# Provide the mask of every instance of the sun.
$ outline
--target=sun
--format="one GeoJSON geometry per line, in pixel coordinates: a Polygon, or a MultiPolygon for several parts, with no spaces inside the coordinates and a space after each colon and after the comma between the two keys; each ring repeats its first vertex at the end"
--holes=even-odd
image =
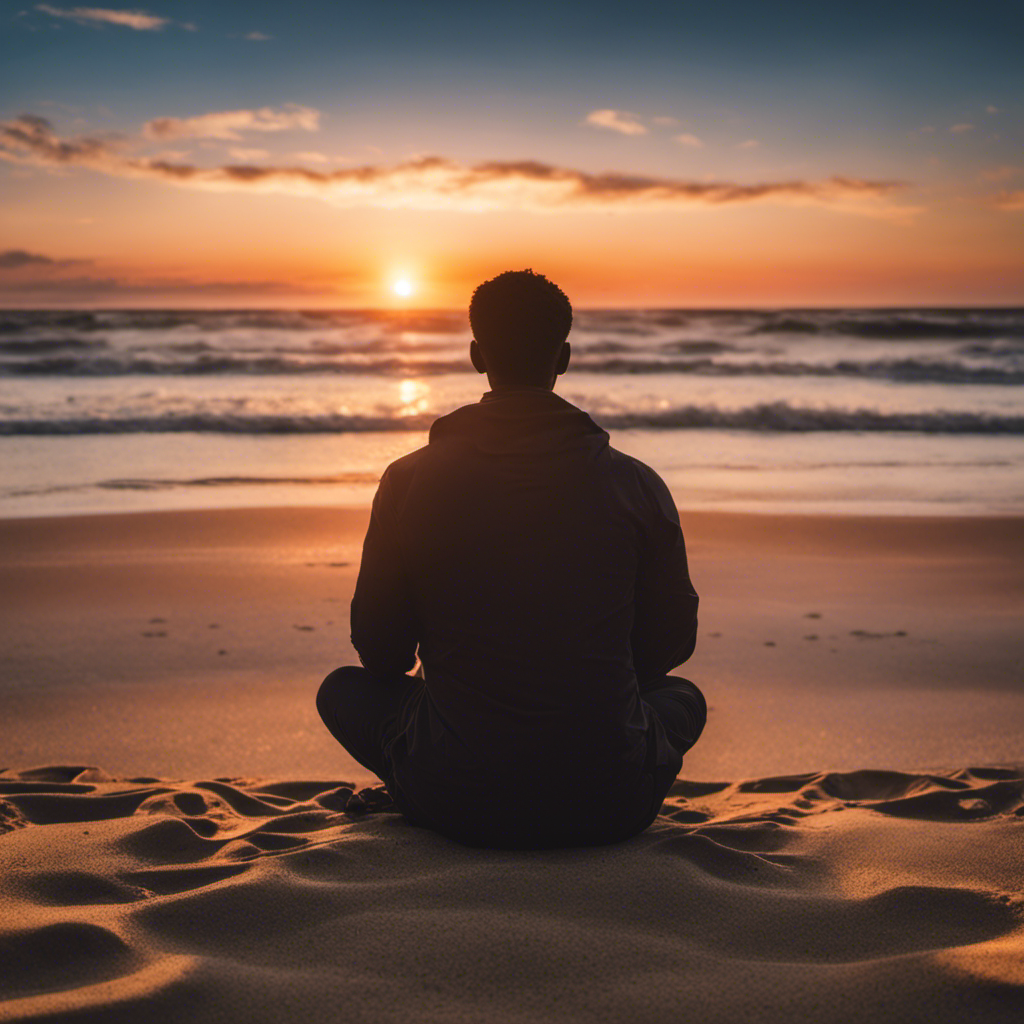
{"type": "Polygon", "coordinates": [[[391,287],[395,295],[404,298],[411,296],[415,290],[415,286],[413,282],[407,278],[403,277],[394,281],[391,287]]]}

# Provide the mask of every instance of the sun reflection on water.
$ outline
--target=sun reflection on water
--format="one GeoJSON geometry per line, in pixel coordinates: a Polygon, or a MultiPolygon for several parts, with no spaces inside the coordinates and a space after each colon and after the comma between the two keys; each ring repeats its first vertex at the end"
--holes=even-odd
{"type": "Polygon", "coordinates": [[[425,412],[428,407],[428,396],[431,390],[429,386],[420,380],[412,379],[404,379],[398,383],[398,394],[400,406],[396,413],[400,416],[405,417],[418,415],[425,412]]]}

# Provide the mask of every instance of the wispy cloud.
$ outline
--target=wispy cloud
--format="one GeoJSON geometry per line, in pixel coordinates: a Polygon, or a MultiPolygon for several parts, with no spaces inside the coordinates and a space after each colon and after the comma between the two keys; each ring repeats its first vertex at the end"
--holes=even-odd
{"type": "Polygon", "coordinates": [[[982,170],[979,175],[982,180],[992,182],[1006,182],[1015,178],[1024,173],[1024,166],[1006,165],[1000,165],[982,170]]]}
{"type": "Polygon", "coordinates": [[[261,160],[269,158],[270,154],[268,150],[256,148],[247,148],[233,147],[228,150],[229,155],[234,159],[242,161],[261,160]]]}
{"type": "Polygon", "coordinates": [[[1017,212],[1024,211],[1024,188],[1019,190],[1007,191],[1002,193],[995,199],[994,204],[1000,210],[1017,212]]]}
{"type": "Polygon", "coordinates": [[[240,141],[244,132],[273,132],[296,129],[301,129],[313,132],[319,129],[319,111],[299,104],[286,104],[279,110],[270,107],[215,112],[188,118],[167,117],[157,118],[146,123],[143,130],[146,136],[153,139],[206,138],[240,141]]]}
{"type": "Polygon", "coordinates": [[[0,280],[0,294],[18,297],[28,295],[70,297],[89,299],[118,296],[143,298],[164,295],[193,296],[211,294],[220,296],[253,297],[272,295],[321,294],[331,284],[337,284],[336,277],[330,282],[315,282],[268,280],[239,280],[231,281],[203,280],[183,277],[175,278],[133,278],[114,276],[75,275],[59,277],[53,276],[8,282],[0,280]]]}
{"type": "MultiPolygon", "coordinates": [[[[34,9],[52,17],[70,20],[79,24],[88,25],[110,24],[124,27],[139,31],[159,31],[174,23],[169,19],[138,10],[119,10],[89,7],[60,8],[47,4],[37,4],[34,9]]],[[[194,30],[190,24],[182,26],[194,30]]]]}
{"type": "Polygon", "coordinates": [[[590,125],[610,130],[627,135],[640,135],[647,134],[648,130],[638,119],[637,114],[611,109],[598,109],[587,115],[585,122],[590,125]]]}
{"type": "Polygon", "coordinates": [[[962,134],[974,130],[974,125],[969,123],[959,123],[952,125],[949,129],[950,133],[957,134],[962,134]]]}
{"type": "Polygon", "coordinates": [[[687,133],[683,133],[673,137],[675,141],[683,145],[694,148],[703,148],[704,144],[702,140],[693,134],[687,133]]]}
{"type": "Polygon", "coordinates": [[[670,179],[614,172],[596,174],[534,161],[488,161],[466,166],[438,156],[426,156],[390,166],[371,165],[335,170],[318,170],[296,166],[202,166],[129,156],[98,138],[61,139],[46,119],[29,114],[0,124],[0,160],[56,168],[82,167],[117,177],[149,180],[197,189],[314,196],[337,205],[468,211],[521,209],[548,210],[602,209],[628,211],[703,206],[723,206],[764,201],[817,205],[841,211],[904,221],[919,209],[892,204],[891,197],[906,185],[898,181],[876,181],[836,175],[822,180],[793,180],[748,184],[670,179]]]}
{"type": "Polygon", "coordinates": [[[273,37],[267,34],[257,31],[251,31],[253,32],[246,33],[243,38],[250,41],[270,41],[273,37]]]}
{"type": "Polygon", "coordinates": [[[28,267],[36,269],[49,268],[58,268],[81,264],[88,261],[77,259],[55,259],[45,255],[18,249],[0,250],[0,270],[18,270],[28,267]]]}
{"type": "Polygon", "coordinates": [[[755,139],[747,139],[736,144],[736,149],[752,149],[760,147],[760,142],[755,139]]]}
{"type": "Polygon", "coordinates": [[[990,115],[994,115],[999,113],[999,108],[993,105],[989,105],[985,108],[987,113],[990,115]]]}

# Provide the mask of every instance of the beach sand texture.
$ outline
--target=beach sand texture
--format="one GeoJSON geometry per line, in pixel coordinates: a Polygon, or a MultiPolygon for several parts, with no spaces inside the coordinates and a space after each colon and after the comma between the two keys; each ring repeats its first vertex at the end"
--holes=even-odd
{"type": "Polygon", "coordinates": [[[275,509],[1,521],[0,642],[5,653],[0,791],[0,1020],[148,1021],[625,1021],[1006,1022],[1024,1019],[1024,694],[1020,685],[1024,526],[1019,519],[888,519],[684,514],[684,526],[702,609],[701,641],[686,670],[709,694],[710,721],[654,827],[629,843],[581,850],[513,852],[472,850],[405,823],[317,722],[312,695],[325,672],[355,658],[347,641],[347,612],[367,513],[358,510],[275,509]]]}
{"type": "Polygon", "coordinates": [[[458,1021],[614,1020],[645,1021],[1012,1021],[1024,1012],[1024,775],[1011,769],[975,768],[939,775],[868,771],[768,778],[735,783],[677,782],[656,824],[636,840],[610,847],[522,853],[472,850],[405,823],[378,788],[354,797],[351,784],[322,781],[112,779],[96,767],[60,766],[0,774],[5,826],[0,963],[2,1020],[205,1021],[243,1020],[458,1021]]]}

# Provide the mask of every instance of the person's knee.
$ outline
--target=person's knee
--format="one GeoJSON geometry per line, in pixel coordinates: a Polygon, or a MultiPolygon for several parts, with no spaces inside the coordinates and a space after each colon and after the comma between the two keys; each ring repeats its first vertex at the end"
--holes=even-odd
{"type": "Polygon", "coordinates": [[[342,666],[329,674],[322,682],[316,697],[316,706],[321,718],[326,722],[329,715],[333,715],[339,704],[344,698],[345,689],[351,689],[353,684],[363,676],[365,670],[358,666],[342,666]]]}
{"type": "Polygon", "coordinates": [[[705,696],[698,686],[691,681],[682,677],[675,677],[669,676],[680,688],[685,690],[690,697],[696,710],[700,729],[702,730],[707,720],[707,705],[705,696]]]}
{"type": "Polygon", "coordinates": [[[662,685],[643,694],[643,699],[651,705],[659,716],[672,744],[682,753],[694,745],[702,733],[707,720],[707,706],[703,693],[694,683],[682,677],[666,676],[662,685]]]}

